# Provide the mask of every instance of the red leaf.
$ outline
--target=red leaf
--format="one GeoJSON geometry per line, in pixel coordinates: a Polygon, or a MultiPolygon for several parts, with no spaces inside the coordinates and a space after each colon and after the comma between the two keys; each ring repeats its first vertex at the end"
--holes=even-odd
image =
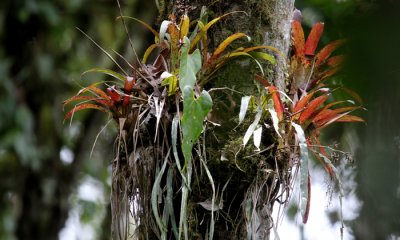
{"type": "Polygon", "coordinates": [[[308,185],[307,183],[308,191],[308,195],[306,208],[305,212],[303,216],[303,224],[306,224],[309,216],[310,207],[311,195],[311,187],[310,174],[308,174],[308,185]]]}
{"type": "Polygon", "coordinates": [[[295,56],[302,57],[304,57],[304,45],[305,43],[304,32],[300,22],[296,20],[295,19],[292,23],[292,40],[295,51],[295,56]]]}
{"type": "Polygon", "coordinates": [[[120,94],[116,91],[115,86],[113,86],[108,88],[107,87],[107,92],[109,96],[111,99],[112,100],[115,102],[119,102],[121,99],[121,98],[120,94]]]}
{"type": "Polygon", "coordinates": [[[313,119],[313,123],[319,126],[328,121],[334,117],[336,117],[338,115],[334,110],[328,109],[324,109],[316,115],[313,119]]]}
{"type": "MultiPolygon", "coordinates": [[[[331,177],[333,180],[334,176],[334,173],[331,166],[321,159],[320,155],[318,154],[313,145],[313,143],[308,137],[307,142],[307,143],[309,147],[312,151],[313,153],[320,162],[324,167],[324,168],[328,173],[331,177]]],[[[318,139],[315,135],[316,134],[312,134],[313,139],[314,138],[316,145],[318,145],[320,150],[320,153],[326,156],[325,148],[323,147],[318,139]]]]}
{"type": "Polygon", "coordinates": [[[337,116],[333,116],[329,119],[323,122],[318,122],[318,123],[317,127],[320,128],[326,127],[332,123],[337,122],[365,122],[365,120],[361,118],[356,116],[348,115],[351,111],[350,111],[340,114],[335,115],[337,116]]]}
{"type": "Polygon", "coordinates": [[[316,56],[316,66],[318,66],[325,62],[333,52],[334,51],[344,43],[344,41],[342,40],[337,40],[335,41],[330,43],[320,50],[316,56]]]}
{"type": "Polygon", "coordinates": [[[321,36],[323,32],[324,27],[324,23],[320,22],[318,22],[313,26],[305,44],[304,50],[304,54],[307,56],[314,56],[314,54],[321,36]]]}
{"type": "Polygon", "coordinates": [[[272,85],[263,77],[257,74],[255,74],[255,79],[259,82],[265,87],[268,87],[272,85]]]}
{"type": "Polygon", "coordinates": [[[124,95],[123,98],[123,105],[126,106],[130,103],[130,96],[128,95],[124,95]]]}
{"type": "Polygon", "coordinates": [[[94,101],[105,106],[111,106],[112,102],[107,100],[101,99],[97,98],[99,97],[87,96],[81,96],[77,95],[79,96],[74,96],[68,99],[63,102],[63,107],[71,102],[76,101],[82,100],[85,101],[94,101]]]}
{"type": "Polygon", "coordinates": [[[342,117],[335,121],[340,122],[365,122],[365,120],[357,116],[350,115],[346,115],[342,117]]]}
{"type": "Polygon", "coordinates": [[[69,119],[72,115],[73,114],[77,111],[83,110],[86,109],[96,109],[107,113],[109,110],[103,107],[93,104],[87,103],[89,104],[83,104],[76,106],[70,111],[67,114],[64,119],[64,123],[65,121],[65,120],[69,119]]]}
{"type": "Polygon", "coordinates": [[[268,88],[270,92],[272,95],[272,99],[274,104],[274,108],[277,114],[279,121],[282,121],[283,119],[284,108],[280,98],[280,95],[278,89],[274,86],[269,86],[268,88]]]}
{"type": "Polygon", "coordinates": [[[322,105],[328,98],[328,95],[323,95],[314,99],[309,103],[305,109],[301,114],[299,119],[299,123],[301,124],[305,122],[307,120],[314,114],[318,107],[322,105]]]}
{"type": "Polygon", "coordinates": [[[297,120],[298,119],[300,115],[300,111],[302,111],[304,107],[308,104],[310,100],[313,96],[315,92],[310,92],[312,93],[309,93],[305,96],[300,99],[295,105],[293,112],[295,115],[293,116],[293,120],[297,120]]]}
{"type": "Polygon", "coordinates": [[[348,111],[352,111],[361,107],[357,106],[351,106],[349,107],[344,107],[332,110],[330,109],[325,109],[325,108],[313,118],[313,122],[317,124],[315,125],[321,125],[329,121],[340,114],[348,111]]]}
{"type": "Polygon", "coordinates": [[[325,71],[320,74],[319,75],[319,76],[315,78],[309,86],[310,90],[311,89],[315,86],[320,83],[324,80],[338,72],[338,70],[341,68],[337,67],[333,67],[335,68],[331,68],[325,71]]]}
{"type": "Polygon", "coordinates": [[[95,93],[95,95],[98,94],[96,95],[104,99],[109,99],[109,97],[104,91],[94,85],[96,85],[99,83],[95,83],[91,85],[84,88],[79,91],[77,95],[81,95],[80,94],[90,91],[89,92],[95,93]]]}
{"type": "Polygon", "coordinates": [[[330,57],[327,61],[327,65],[330,67],[335,67],[339,66],[343,63],[344,59],[344,56],[342,55],[338,55],[336,56],[330,57]]]}
{"type": "Polygon", "coordinates": [[[135,84],[135,79],[132,77],[128,77],[130,76],[126,77],[125,81],[124,82],[124,86],[123,88],[125,93],[130,94],[132,91],[133,87],[135,84]]]}

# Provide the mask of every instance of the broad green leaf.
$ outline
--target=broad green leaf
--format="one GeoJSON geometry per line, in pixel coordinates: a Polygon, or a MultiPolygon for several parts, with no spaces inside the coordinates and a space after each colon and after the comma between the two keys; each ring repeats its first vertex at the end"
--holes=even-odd
{"type": "Polygon", "coordinates": [[[197,141],[203,129],[203,122],[212,107],[212,101],[211,97],[208,92],[203,90],[200,96],[196,99],[193,91],[190,86],[186,86],[183,90],[184,102],[183,114],[182,119],[182,132],[183,136],[182,143],[182,149],[185,161],[189,161],[191,159],[192,147],[197,141]]]}
{"type": "Polygon", "coordinates": [[[105,74],[113,77],[124,82],[126,79],[126,77],[114,71],[107,69],[96,68],[92,68],[82,73],[81,75],[85,75],[85,74],[93,72],[99,73],[103,73],[105,74]]]}
{"type": "Polygon", "coordinates": [[[246,115],[248,109],[249,103],[251,99],[251,96],[244,96],[243,98],[242,96],[241,103],[239,117],[239,123],[240,125],[243,121],[246,115]]]}
{"type": "Polygon", "coordinates": [[[306,215],[308,198],[309,198],[308,191],[308,186],[309,166],[308,168],[309,157],[307,144],[304,132],[300,125],[297,124],[293,122],[291,123],[295,130],[297,134],[297,139],[299,140],[300,154],[300,201],[300,210],[302,214],[303,218],[306,215]]]}
{"type": "Polygon", "coordinates": [[[184,37],[184,44],[182,47],[181,51],[181,55],[179,75],[179,83],[180,89],[183,91],[188,85],[192,90],[194,86],[196,81],[196,76],[197,72],[201,69],[201,55],[199,50],[197,49],[191,54],[189,54],[190,40],[186,37],[184,37]]]}

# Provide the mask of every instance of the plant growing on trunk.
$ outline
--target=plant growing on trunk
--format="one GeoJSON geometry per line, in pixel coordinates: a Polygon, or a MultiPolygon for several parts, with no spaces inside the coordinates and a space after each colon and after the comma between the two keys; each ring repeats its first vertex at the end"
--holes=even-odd
{"type": "MultiPolygon", "coordinates": [[[[159,32],[138,19],[121,16],[122,21],[131,19],[147,27],[155,35],[155,43],[149,46],[141,60],[134,67],[126,60],[133,74],[122,74],[106,69],[93,68],[87,71],[107,74],[117,80],[92,84],[80,90],[77,95],[66,100],[64,104],[80,101],[66,115],[65,119],[71,118],[77,111],[92,108],[106,112],[114,119],[119,131],[115,144],[115,158],[112,163],[112,187],[113,239],[128,239],[132,233],[140,239],[168,239],[221,238],[221,234],[233,239],[255,239],[266,234],[273,225],[271,214],[273,203],[286,203],[290,197],[292,187],[298,175],[301,189],[301,212],[305,224],[310,206],[310,177],[308,169],[309,149],[313,152],[331,176],[340,183],[337,171],[328,154],[332,150],[321,145],[318,139],[319,133],[324,127],[334,122],[360,122],[361,118],[349,114],[361,106],[334,107],[345,102],[337,101],[325,105],[332,91],[340,91],[325,84],[326,80],[336,72],[342,57],[329,57],[334,50],[344,42],[340,41],[329,44],[314,56],[324,25],[320,23],[314,26],[306,42],[300,22],[293,21],[293,53],[289,61],[288,93],[280,90],[264,77],[262,60],[275,64],[275,58],[285,58],[284,54],[269,46],[250,46],[246,43],[234,48],[231,43],[250,39],[246,34],[238,32],[226,37],[212,52],[208,44],[208,30],[221,19],[240,12],[232,12],[208,21],[205,8],[198,21],[191,22],[186,14],[178,19],[172,14],[169,20],[162,21],[159,32]],[[249,59],[259,68],[260,74],[253,78],[260,83],[258,91],[247,97],[228,86],[214,89],[213,80],[220,71],[234,59],[249,59]],[[238,117],[214,121],[219,113],[218,109],[240,115],[238,117]],[[135,226],[135,232],[130,231],[132,221],[135,226]],[[237,99],[241,99],[240,110],[237,106],[237,99]],[[266,215],[269,219],[267,225],[263,219],[266,215]],[[104,92],[100,84],[107,85],[104,92]],[[254,145],[248,144],[252,136],[254,145]],[[231,132],[226,138],[226,130],[231,132]]],[[[242,79],[249,82],[254,79],[242,79]]]]}

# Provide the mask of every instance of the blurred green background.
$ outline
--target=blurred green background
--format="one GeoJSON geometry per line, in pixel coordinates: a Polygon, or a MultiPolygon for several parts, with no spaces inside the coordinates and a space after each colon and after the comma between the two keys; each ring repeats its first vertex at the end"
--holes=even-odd
{"type": "MultiPolygon", "coordinates": [[[[86,1],[82,0],[2,0],[0,4],[0,211],[0,239],[57,239],[61,234],[63,239],[109,239],[110,214],[109,209],[110,169],[114,132],[112,124],[107,125],[106,115],[87,111],[75,115],[72,123],[63,123],[63,101],[77,92],[80,86],[102,78],[98,75],[81,77],[81,73],[93,67],[112,68],[114,64],[74,27],[79,27],[109,51],[113,49],[121,53],[129,59],[133,59],[121,22],[114,20],[120,14],[115,0],[86,1]],[[90,153],[97,135],[104,128],[103,133],[99,135],[91,158],[90,153]]],[[[296,5],[303,13],[304,24],[309,27],[317,21],[324,21],[326,30],[322,40],[324,44],[338,38],[345,38],[349,41],[344,50],[348,58],[341,77],[343,83],[360,94],[368,111],[362,113],[368,124],[351,124],[330,129],[326,137],[346,138],[346,133],[356,133],[347,138],[347,147],[354,152],[355,167],[350,168],[356,180],[356,188],[347,191],[355,191],[361,204],[357,219],[347,224],[354,234],[347,239],[393,239],[400,236],[400,112],[400,7],[397,0],[376,1],[370,0],[297,0],[296,5]]],[[[123,13],[152,23],[156,17],[156,7],[154,1],[125,0],[121,1],[123,13]]],[[[151,41],[151,36],[140,26],[129,23],[129,29],[139,53],[143,50],[143,45],[151,41]]]]}

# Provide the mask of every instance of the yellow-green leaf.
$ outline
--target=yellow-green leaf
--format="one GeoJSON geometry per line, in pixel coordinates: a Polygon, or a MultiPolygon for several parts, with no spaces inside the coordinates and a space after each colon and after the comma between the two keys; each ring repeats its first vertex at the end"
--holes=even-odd
{"type": "Polygon", "coordinates": [[[82,73],[81,75],[85,75],[85,74],[94,72],[99,73],[103,73],[107,75],[111,76],[117,79],[122,81],[123,83],[126,79],[126,77],[114,71],[108,69],[96,68],[92,68],[82,73]]]}

